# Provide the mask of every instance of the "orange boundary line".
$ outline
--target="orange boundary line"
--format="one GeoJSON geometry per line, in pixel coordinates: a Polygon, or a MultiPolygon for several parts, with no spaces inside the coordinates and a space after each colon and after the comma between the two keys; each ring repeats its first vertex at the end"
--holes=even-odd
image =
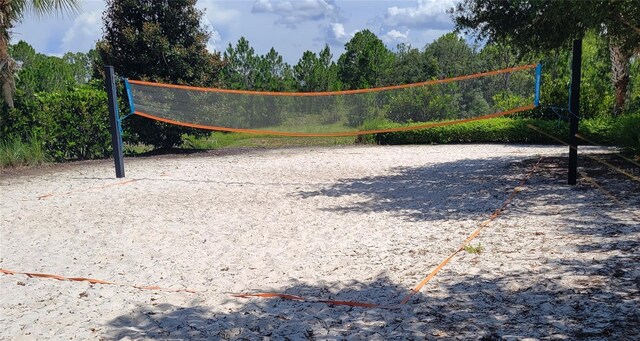
{"type": "MultiPolygon", "coordinates": [[[[601,191],[602,193],[608,197],[614,202],[619,205],[624,207],[625,206],[623,202],[597,182],[592,178],[582,171],[578,171],[582,178],[583,178],[588,182],[594,187],[601,191]]],[[[633,211],[628,211],[628,213],[629,213],[639,219],[640,219],[640,215],[637,213],[633,211]]]]}
{"type": "Polygon", "coordinates": [[[528,110],[534,109],[536,105],[532,105],[523,106],[509,110],[472,118],[442,122],[411,126],[383,129],[369,130],[349,132],[325,133],[298,133],[284,132],[268,130],[245,129],[224,127],[218,126],[212,126],[189,123],[182,122],[170,119],[158,117],[150,114],[135,110],[135,114],[150,119],[156,120],[161,122],[193,128],[215,131],[223,131],[240,133],[259,134],[282,136],[301,137],[333,137],[352,136],[383,133],[406,131],[458,124],[476,121],[508,115],[528,110]]]}
{"type": "MultiPolygon", "coordinates": [[[[594,142],[580,134],[575,134],[576,137],[595,146],[603,147],[605,147],[594,142]]],[[[623,159],[628,162],[640,167],[640,163],[637,162],[618,153],[613,154],[623,159]]]]}
{"type": "Polygon", "coordinates": [[[467,238],[455,251],[446,258],[435,268],[414,288],[410,292],[402,301],[401,304],[405,304],[427,284],[453,257],[463,250],[466,245],[479,235],[481,231],[485,228],[502,213],[502,211],[506,208],[528,180],[537,170],[543,158],[541,156],[538,161],[525,177],[524,177],[520,183],[512,192],[502,205],[492,213],[489,219],[480,224],[476,230],[470,235],[467,238]]]}
{"type": "Polygon", "coordinates": [[[7,275],[24,275],[30,278],[47,278],[62,281],[87,282],[91,284],[116,285],[120,286],[131,287],[142,290],[153,290],[175,292],[179,292],[196,293],[196,291],[189,289],[177,289],[165,288],[157,286],[145,286],[126,284],[120,284],[103,280],[90,278],[80,277],[66,277],[58,275],[52,274],[41,273],[19,272],[0,268],[0,273],[7,275]]]}
{"type": "MultiPolygon", "coordinates": [[[[495,210],[487,220],[480,224],[478,228],[470,235],[465,240],[458,249],[446,258],[402,300],[401,305],[407,304],[413,296],[419,292],[442,268],[472,240],[480,234],[480,232],[499,216],[521,190],[524,185],[528,180],[537,170],[543,158],[544,157],[540,157],[536,164],[532,168],[525,176],[520,183],[512,192],[499,208],[495,210]]],[[[323,303],[331,305],[335,305],[370,308],[391,308],[394,306],[385,306],[377,304],[363,302],[351,301],[321,300],[310,300],[300,296],[286,294],[272,293],[246,293],[242,294],[234,294],[233,297],[246,298],[256,297],[261,298],[278,298],[303,302],[314,303],[323,303]]]]}
{"type": "MultiPolygon", "coordinates": [[[[521,189],[521,188],[536,171],[543,158],[541,156],[538,161],[498,209],[493,212],[489,219],[480,224],[478,228],[462,243],[460,247],[445,259],[402,300],[401,305],[407,304],[413,296],[419,292],[444,266],[472,240],[479,235],[481,231],[485,228],[502,213],[521,189]]],[[[7,275],[16,275],[20,274],[28,277],[47,278],[63,281],[67,281],[88,282],[92,284],[98,284],[127,286],[142,290],[157,290],[175,292],[197,293],[195,290],[187,289],[177,289],[165,288],[158,286],[145,286],[126,284],[121,284],[97,279],[81,277],[68,277],[52,274],[39,273],[19,272],[0,268],[0,273],[7,275]]],[[[233,297],[246,298],[256,297],[263,298],[277,298],[310,303],[321,303],[330,305],[371,308],[390,308],[393,306],[385,306],[372,303],[353,301],[327,300],[311,300],[300,296],[287,294],[273,293],[244,293],[242,294],[234,294],[233,297]]]]}
{"type": "Polygon", "coordinates": [[[281,92],[263,91],[237,90],[214,88],[209,88],[181,85],[169,84],[136,80],[129,80],[130,84],[178,89],[185,90],[193,90],[205,92],[214,92],[247,95],[282,96],[305,97],[343,95],[377,92],[387,90],[399,89],[446,83],[477,78],[482,77],[536,68],[538,64],[530,64],[521,66],[504,69],[485,72],[437,80],[433,80],[415,83],[374,88],[338,91],[316,92],[281,92]]]}
{"type": "MultiPolygon", "coordinates": [[[[586,154],[581,154],[584,156],[611,168],[635,181],[640,182],[640,177],[638,177],[625,171],[625,170],[619,168],[597,157],[586,154]]],[[[570,147],[570,149],[577,149],[566,142],[545,132],[534,125],[528,124],[527,127],[554,140],[563,144],[570,147]]]]}

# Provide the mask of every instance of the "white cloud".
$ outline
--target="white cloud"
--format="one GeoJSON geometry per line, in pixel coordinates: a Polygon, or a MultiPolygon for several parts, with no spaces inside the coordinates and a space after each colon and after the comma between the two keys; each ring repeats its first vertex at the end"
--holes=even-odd
{"type": "Polygon", "coordinates": [[[409,33],[411,31],[407,29],[404,33],[394,29],[391,30],[384,35],[382,36],[382,40],[386,43],[390,43],[407,42],[409,39],[409,33]]]}
{"type": "Polygon", "coordinates": [[[205,11],[203,18],[207,19],[216,26],[220,25],[224,25],[232,23],[238,20],[241,16],[241,12],[238,10],[233,8],[229,8],[229,6],[220,6],[217,2],[210,0],[203,1],[198,1],[196,5],[197,8],[205,11]]]}
{"type": "Polygon", "coordinates": [[[220,51],[220,44],[222,40],[221,36],[218,30],[213,26],[211,22],[207,16],[203,16],[201,20],[202,25],[210,34],[209,40],[208,40],[206,48],[210,52],[220,51]]]}
{"type": "Polygon", "coordinates": [[[325,38],[327,42],[331,45],[342,45],[351,39],[359,30],[354,30],[351,32],[347,32],[344,26],[344,24],[340,23],[330,23],[325,30],[325,38]]]}
{"type": "MultiPolygon", "coordinates": [[[[431,42],[440,35],[452,29],[453,25],[445,11],[454,4],[454,0],[428,1],[406,0],[366,0],[348,1],[326,0],[253,0],[249,1],[227,0],[199,0],[196,5],[198,9],[205,11],[201,24],[212,34],[206,48],[210,50],[223,50],[229,42],[233,44],[242,36],[250,40],[257,53],[264,54],[273,46],[289,63],[295,63],[305,50],[318,51],[328,42],[335,57],[339,56],[345,43],[358,31],[368,29],[375,33],[390,46],[404,41],[418,47],[431,42]]],[[[88,51],[102,34],[101,12],[105,9],[105,1],[81,1],[82,7],[79,13],[38,18],[28,14],[13,30],[12,44],[23,38],[40,53],[61,55],[68,51],[88,51]]]]}
{"type": "Polygon", "coordinates": [[[271,0],[259,0],[254,3],[254,4],[252,8],[252,12],[255,13],[266,13],[273,12],[273,6],[271,2],[271,0]]]}
{"type": "Polygon", "coordinates": [[[269,13],[279,16],[275,23],[284,25],[290,28],[295,28],[300,24],[307,21],[318,21],[327,20],[336,21],[339,17],[339,9],[333,0],[257,0],[252,7],[251,12],[256,14],[269,13]]]}
{"type": "Polygon", "coordinates": [[[85,52],[95,47],[95,43],[102,36],[102,24],[101,11],[97,10],[96,11],[86,12],[81,14],[75,18],[71,27],[67,29],[61,41],[59,49],[60,51],[85,52]]]}
{"type": "Polygon", "coordinates": [[[450,29],[454,27],[450,17],[446,12],[449,8],[453,7],[456,1],[454,0],[418,0],[416,6],[412,7],[399,7],[395,6],[387,9],[383,21],[385,26],[391,28],[401,28],[442,29],[450,29]]]}

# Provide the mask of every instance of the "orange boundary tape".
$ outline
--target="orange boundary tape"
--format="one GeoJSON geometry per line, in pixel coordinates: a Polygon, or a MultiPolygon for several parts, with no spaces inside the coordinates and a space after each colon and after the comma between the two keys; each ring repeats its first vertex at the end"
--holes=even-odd
{"type": "Polygon", "coordinates": [[[442,122],[411,126],[383,129],[370,130],[347,132],[325,133],[296,133],[267,130],[245,129],[203,125],[199,124],[187,123],[170,119],[158,117],[150,114],[135,110],[135,114],[147,118],[170,124],[183,126],[193,128],[217,131],[222,131],[242,133],[272,135],[298,137],[334,137],[353,136],[371,134],[394,132],[414,130],[443,126],[458,124],[509,115],[523,111],[534,109],[536,105],[532,105],[523,106],[509,110],[481,116],[473,118],[442,122]]]}
{"type": "MultiPolygon", "coordinates": [[[[614,202],[619,205],[624,207],[624,203],[609,191],[605,189],[605,188],[592,178],[582,171],[578,171],[582,178],[583,178],[588,182],[594,187],[601,191],[602,193],[608,197],[614,202]]],[[[640,214],[637,213],[633,211],[630,210],[626,212],[629,213],[634,216],[638,219],[640,219],[640,214]]]]}
{"type": "MultiPolygon", "coordinates": [[[[640,167],[640,163],[639,163],[635,161],[630,158],[626,157],[625,156],[618,153],[615,153],[615,155],[622,159],[635,165],[640,167]]],[[[604,147],[592,141],[584,136],[580,134],[575,134],[576,137],[595,146],[604,147]]]]}
{"type": "MultiPolygon", "coordinates": [[[[585,156],[610,168],[613,169],[635,181],[640,182],[640,177],[638,177],[603,160],[594,156],[587,154],[582,155],[585,156]]],[[[560,143],[570,147],[570,149],[577,149],[572,146],[566,142],[545,132],[532,124],[526,125],[531,129],[552,139],[560,143]]],[[[576,134],[577,137],[581,137],[579,136],[576,134]]]]}
{"type": "MultiPolygon", "coordinates": [[[[446,258],[402,300],[401,305],[407,304],[413,296],[419,292],[443,267],[485,228],[502,213],[521,189],[521,188],[536,171],[543,158],[541,156],[538,161],[517,186],[499,208],[495,210],[487,220],[480,224],[478,228],[470,235],[465,240],[458,249],[446,258]]],[[[157,286],[145,286],[126,284],[121,284],[97,279],[81,277],[68,277],[52,274],[39,273],[19,272],[0,268],[0,273],[7,275],[26,275],[27,277],[48,278],[63,281],[82,281],[97,284],[127,286],[142,290],[157,290],[175,292],[197,293],[195,290],[187,289],[177,289],[165,288],[157,286]]],[[[243,293],[241,294],[233,294],[232,297],[245,298],[257,297],[260,298],[279,298],[289,300],[311,303],[321,303],[330,305],[371,308],[391,308],[394,306],[386,306],[372,303],[353,301],[329,300],[313,300],[295,295],[275,293],[243,293]]]]}
{"type": "Polygon", "coordinates": [[[451,254],[446,258],[425,278],[402,300],[401,304],[405,304],[427,284],[453,257],[463,250],[466,245],[479,235],[481,231],[485,228],[502,213],[502,211],[506,208],[528,180],[537,170],[543,158],[541,157],[534,166],[522,180],[520,183],[512,192],[499,208],[495,210],[487,220],[480,224],[476,230],[451,254]]]}
{"type": "Polygon", "coordinates": [[[66,277],[59,275],[42,273],[20,272],[0,268],[0,273],[7,275],[24,275],[30,278],[36,277],[37,278],[44,278],[53,279],[61,281],[88,282],[91,284],[116,285],[120,286],[131,287],[142,290],[153,290],[175,292],[179,292],[196,293],[196,291],[189,289],[179,289],[165,288],[157,286],[145,286],[126,284],[120,284],[103,280],[90,278],[80,277],[66,277]]]}
{"type": "Polygon", "coordinates": [[[206,92],[213,92],[234,94],[247,95],[282,96],[305,97],[343,95],[366,93],[423,86],[437,84],[447,83],[451,82],[507,73],[535,68],[538,64],[530,64],[521,66],[467,75],[437,80],[433,80],[415,83],[374,88],[352,90],[317,92],[279,92],[263,91],[237,90],[214,88],[209,88],[181,85],[170,84],[151,82],[136,80],[129,80],[130,84],[178,89],[185,90],[192,90],[206,92]]]}

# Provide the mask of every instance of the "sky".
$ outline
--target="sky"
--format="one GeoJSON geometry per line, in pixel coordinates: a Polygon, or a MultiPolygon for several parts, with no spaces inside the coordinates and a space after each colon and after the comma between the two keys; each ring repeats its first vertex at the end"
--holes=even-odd
{"type": "MultiPolygon", "coordinates": [[[[319,52],[327,43],[330,47],[335,59],[342,53],[344,45],[358,31],[368,29],[382,39],[389,48],[393,49],[398,43],[407,43],[420,48],[453,29],[454,25],[446,11],[453,6],[456,0],[403,0],[397,1],[343,0],[198,0],[197,7],[205,11],[201,23],[212,33],[208,45],[208,50],[224,52],[230,42],[233,46],[243,35],[258,54],[266,54],[272,46],[281,54],[286,62],[295,65],[305,51],[319,52]]],[[[76,14],[56,14],[45,17],[39,17],[29,14],[13,29],[12,44],[24,39],[40,53],[59,56],[67,52],[88,52],[102,35],[102,14],[106,6],[104,1],[81,1],[81,8],[76,14]]]]}

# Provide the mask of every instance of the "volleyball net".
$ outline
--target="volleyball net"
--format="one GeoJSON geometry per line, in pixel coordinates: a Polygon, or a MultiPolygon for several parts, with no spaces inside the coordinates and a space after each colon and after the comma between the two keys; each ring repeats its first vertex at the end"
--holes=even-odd
{"type": "Polygon", "coordinates": [[[536,64],[522,66],[444,79],[430,80],[424,82],[365,89],[323,92],[276,92],[221,89],[157,83],[135,80],[125,80],[132,114],[167,123],[188,127],[208,130],[291,136],[347,136],[417,129],[453,124],[507,115],[532,109],[538,104],[541,66],[536,64]],[[370,129],[381,122],[392,128],[370,129]]]}

